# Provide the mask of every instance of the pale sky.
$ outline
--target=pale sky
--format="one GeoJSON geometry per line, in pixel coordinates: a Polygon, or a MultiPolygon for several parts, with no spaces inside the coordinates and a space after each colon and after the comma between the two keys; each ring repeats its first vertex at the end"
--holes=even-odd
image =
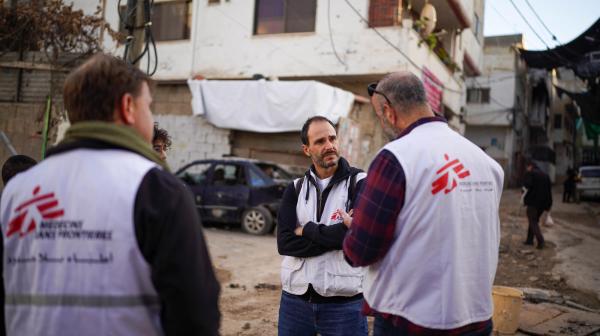
{"type": "MultiPolygon", "coordinates": [[[[528,5],[528,1],[545,25],[557,38],[563,44],[567,43],[582,33],[600,18],[600,0],[512,0],[534,29],[551,49],[558,44],[539,21],[528,5]]],[[[542,42],[528,26],[517,12],[509,0],[486,0],[485,4],[484,35],[488,36],[524,33],[525,48],[533,50],[546,49],[546,45],[542,42]]]]}

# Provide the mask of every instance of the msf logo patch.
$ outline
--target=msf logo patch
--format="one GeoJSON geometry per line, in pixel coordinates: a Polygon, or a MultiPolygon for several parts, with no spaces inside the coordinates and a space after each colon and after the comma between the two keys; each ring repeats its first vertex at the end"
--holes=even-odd
{"type": "Polygon", "coordinates": [[[436,172],[437,176],[436,180],[432,184],[432,189],[431,191],[433,195],[437,194],[443,190],[444,194],[448,194],[456,188],[458,184],[457,181],[464,178],[468,177],[470,173],[458,159],[450,160],[448,155],[444,154],[445,161],[449,161],[445,165],[436,172]]]}
{"type": "Polygon", "coordinates": [[[64,215],[64,210],[59,207],[59,202],[55,197],[54,193],[50,193],[40,194],[40,186],[36,186],[33,191],[33,195],[31,199],[25,201],[15,209],[16,216],[9,221],[6,237],[9,237],[17,233],[20,239],[21,238],[32,232],[34,232],[38,224],[43,220],[57,219],[64,215]]]}

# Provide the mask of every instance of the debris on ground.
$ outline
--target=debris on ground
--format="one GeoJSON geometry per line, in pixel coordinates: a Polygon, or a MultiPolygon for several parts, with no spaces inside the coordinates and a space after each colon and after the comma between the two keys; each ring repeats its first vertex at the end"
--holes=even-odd
{"type": "Polygon", "coordinates": [[[228,287],[234,289],[238,289],[240,288],[245,291],[246,290],[246,286],[245,285],[241,285],[236,283],[230,283],[228,287]]]}
{"type": "Polygon", "coordinates": [[[256,285],[255,286],[254,288],[258,290],[277,290],[281,287],[278,285],[271,284],[265,283],[260,283],[256,285]]]}
{"type": "Polygon", "coordinates": [[[542,303],[536,304],[524,302],[521,312],[519,330],[523,333],[530,335],[556,335],[579,336],[590,335],[600,331],[600,314],[585,311],[551,303],[542,303]]]}

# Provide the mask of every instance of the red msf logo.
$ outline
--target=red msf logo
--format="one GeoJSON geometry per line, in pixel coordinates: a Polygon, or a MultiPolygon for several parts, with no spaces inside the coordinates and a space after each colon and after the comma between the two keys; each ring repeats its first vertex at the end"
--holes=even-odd
{"type": "Polygon", "coordinates": [[[456,188],[458,179],[463,179],[469,176],[470,172],[460,163],[458,159],[450,160],[447,154],[444,154],[444,157],[447,162],[443,167],[436,172],[438,176],[436,180],[432,184],[432,194],[434,195],[443,190],[445,194],[447,194],[456,188]]]}
{"type": "Polygon", "coordinates": [[[329,218],[333,221],[340,220],[342,220],[342,218],[340,214],[339,214],[337,210],[332,214],[333,215],[329,218]]]}
{"type": "Polygon", "coordinates": [[[38,223],[45,219],[55,219],[64,215],[64,210],[58,208],[59,204],[53,193],[40,194],[40,187],[36,186],[33,191],[33,197],[19,205],[15,210],[16,216],[12,219],[9,222],[6,236],[9,237],[14,234],[18,233],[20,238],[25,236],[36,229],[37,223],[38,223]]]}

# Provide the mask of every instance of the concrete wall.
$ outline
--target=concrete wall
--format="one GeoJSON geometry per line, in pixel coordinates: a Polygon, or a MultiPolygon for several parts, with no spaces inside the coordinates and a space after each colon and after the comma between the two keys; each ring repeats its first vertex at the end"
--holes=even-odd
{"type": "Polygon", "coordinates": [[[516,102],[516,94],[515,90],[516,84],[516,73],[508,71],[494,71],[473,79],[467,79],[470,88],[490,88],[490,102],[481,104],[477,103],[468,103],[466,108],[467,123],[481,125],[486,124],[508,126],[511,124],[512,110],[516,102]]]}
{"type": "Polygon", "coordinates": [[[230,135],[231,131],[218,128],[207,122],[204,118],[197,116],[192,116],[191,101],[191,94],[186,84],[158,84],[153,93],[153,100],[152,109],[155,121],[159,123],[159,127],[167,130],[172,140],[172,146],[167,155],[167,161],[173,172],[192,161],[209,158],[219,158],[226,154],[231,154],[230,135]]]}
{"type": "Polygon", "coordinates": [[[510,158],[511,153],[508,151],[512,149],[511,138],[511,129],[504,127],[482,126],[473,126],[469,125],[466,130],[465,137],[480,147],[485,148],[491,147],[493,142],[492,139],[495,139],[495,147],[505,153],[504,154],[503,158],[510,158]]]}
{"type": "Polygon", "coordinates": [[[505,176],[505,185],[512,185],[515,179],[514,156],[513,157],[514,148],[513,133],[511,129],[507,127],[493,126],[479,126],[467,125],[465,133],[465,137],[486,151],[486,153],[496,160],[501,165],[504,170],[505,176]]]}
{"type": "Polygon", "coordinates": [[[167,161],[173,172],[192,161],[210,158],[219,158],[226,154],[231,154],[231,147],[229,139],[230,131],[216,128],[200,117],[177,115],[155,115],[155,121],[158,122],[160,127],[166,129],[171,137],[172,141],[172,147],[167,153],[167,161]]]}

